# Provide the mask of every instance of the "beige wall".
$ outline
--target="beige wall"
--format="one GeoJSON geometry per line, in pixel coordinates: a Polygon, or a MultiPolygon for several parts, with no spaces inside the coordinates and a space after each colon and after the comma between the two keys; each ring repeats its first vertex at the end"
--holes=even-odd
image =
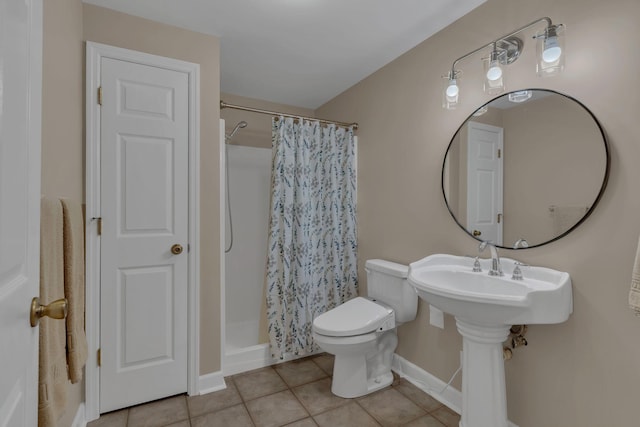
{"type": "Polygon", "coordinates": [[[53,197],[66,197],[81,201],[84,200],[84,63],[84,46],[82,36],[82,4],[80,0],[48,0],[43,3],[43,83],[42,106],[42,194],[53,197]]]}
{"type": "MultiPolygon", "coordinates": [[[[585,223],[567,237],[543,247],[516,252],[501,250],[503,255],[515,257],[529,264],[547,266],[570,272],[573,283],[574,313],[565,324],[529,327],[527,347],[515,351],[514,359],[506,363],[509,418],[521,427],[574,427],[629,426],[638,425],[637,404],[639,378],[640,342],[637,338],[640,321],[628,307],[627,300],[632,266],[640,229],[640,203],[635,186],[640,180],[640,146],[637,141],[637,114],[640,109],[638,92],[640,55],[635,44],[640,37],[640,3],[636,0],[537,0],[491,0],[315,111],[318,116],[359,122],[359,173],[358,216],[360,276],[365,277],[363,266],[365,259],[377,257],[408,263],[433,253],[474,254],[478,243],[459,229],[449,215],[439,189],[442,159],[453,133],[474,108],[489,100],[482,92],[480,56],[462,62],[464,76],[459,80],[462,103],[456,111],[441,109],[441,76],[446,73],[454,59],[505,33],[544,15],[566,24],[567,70],[560,76],[544,79],[536,78],[534,66],[534,45],[528,37],[525,54],[507,70],[507,88],[543,87],[573,95],[593,111],[608,134],[612,155],[611,179],[601,202],[585,223]],[[614,63],[615,78],[610,77],[614,63]]],[[[446,316],[444,331],[428,325],[428,307],[421,303],[417,320],[400,328],[399,354],[446,381],[458,366],[461,343],[453,318],[446,316]]]]}

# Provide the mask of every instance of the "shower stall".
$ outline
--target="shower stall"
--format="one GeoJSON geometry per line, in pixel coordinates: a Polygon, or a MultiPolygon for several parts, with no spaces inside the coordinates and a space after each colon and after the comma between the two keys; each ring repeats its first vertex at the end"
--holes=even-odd
{"type": "Polygon", "coordinates": [[[264,315],[263,307],[270,197],[271,157],[271,149],[250,147],[239,145],[229,145],[231,138],[242,145],[242,121],[225,138],[223,164],[224,171],[221,175],[221,193],[224,198],[224,273],[223,284],[224,306],[224,319],[223,372],[225,376],[272,364],[268,344],[260,342],[261,319],[264,315]]]}

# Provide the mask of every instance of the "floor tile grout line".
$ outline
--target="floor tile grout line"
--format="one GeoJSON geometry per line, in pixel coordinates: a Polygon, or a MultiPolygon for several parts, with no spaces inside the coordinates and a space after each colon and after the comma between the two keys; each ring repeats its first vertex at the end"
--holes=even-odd
{"type": "Polygon", "coordinates": [[[360,401],[361,399],[356,398],[352,400],[367,414],[380,426],[383,426],[383,424],[372,414],[368,411],[367,410],[364,406],[360,404],[360,401]]]}
{"type": "Polygon", "coordinates": [[[281,379],[287,387],[287,389],[294,397],[305,411],[307,413],[307,417],[302,418],[298,420],[294,420],[287,424],[289,424],[301,420],[305,418],[312,417],[312,416],[308,409],[307,408],[300,400],[293,390],[293,387],[290,386],[284,378],[278,371],[275,367],[277,365],[272,365],[273,369],[276,373],[281,379]]]}
{"type": "MultiPolygon", "coordinates": [[[[276,367],[278,365],[273,365],[272,364],[273,368],[280,377],[285,384],[291,389],[304,385],[312,383],[319,380],[324,379],[328,377],[330,378],[330,376],[311,359],[307,359],[313,362],[315,366],[319,368],[323,375],[323,377],[314,379],[300,384],[296,384],[295,386],[289,385],[289,384],[286,380],[280,373],[276,367]]],[[[286,362],[284,363],[288,363],[290,362],[286,362]]]]}
{"type": "MultiPolygon", "coordinates": [[[[307,415],[313,419],[314,423],[315,423],[315,420],[312,415],[310,411],[299,398],[295,392],[294,391],[292,387],[289,387],[289,390],[294,397],[305,411],[306,411],[307,415]]],[[[309,384],[311,383],[306,383],[309,384]]]]}
{"type": "Polygon", "coordinates": [[[243,400],[242,404],[245,410],[249,416],[249,418],[253,426],[256,427],[257,425],[254,419],[254,418],[249,410],[249,409],[244,401],[243,400]]]}

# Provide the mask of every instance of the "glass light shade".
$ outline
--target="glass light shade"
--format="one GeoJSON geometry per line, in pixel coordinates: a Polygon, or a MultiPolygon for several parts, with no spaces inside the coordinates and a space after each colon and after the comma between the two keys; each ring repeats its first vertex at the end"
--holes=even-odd
{"type": "Polygon", "coordinates": [[[443,92],[442,106],[446,109],[455,109],[458,103],[459,97],[459,88],[457,84],[457,80],[454,78],[446,78],[445,82],[445,86],[443,92]]]}
{"type": "Polygon", "coordinates": [[[491,53],[491,57],[486,59],[484,62],[485,72],[484,91],[488,94],[499,94],[505,90],[504,79],[503,64],[504,62],[500,59],[505,56],[505,52],[500,53],[496,51],[491,53]]]}
{"type": "Polygon", "coordinates": [[[532,97],[533,93],[531,90],[526,90],[522,91],[518,91],[512,92],[508,94],[508,100],[513,103],[520,103],[524,102],[528,100],[532,97]]]}
{"type": "Polygon", "coordinates": [[[502,69],[498,61],[491,61],[489,68],[487,72],[486,77],[488,80],[495,81],[501,78],[502,76],[502,69]]]}
{"type": "Polygon", "coordinates": [[[537,75],[543,77],[556,75],[563,71],[564,67],[564,59],[565,55],[563,30],[565,28],[561,25],[550,27],[544,31],[536,35],[537,43],[536,49],[537,51],[537,75]]]}

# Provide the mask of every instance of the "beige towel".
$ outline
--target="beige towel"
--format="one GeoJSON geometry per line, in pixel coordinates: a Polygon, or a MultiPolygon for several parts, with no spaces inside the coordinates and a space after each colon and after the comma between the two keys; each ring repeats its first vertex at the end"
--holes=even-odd
{"type": "Polygon", "coordinates": [[[82,380],[83,374],[83,368],[87,359],[87,344],[85,332],[85,280],[84,223],[82,206],[77,202],[66,199],[62,199],[64,230],[63,234],[64,248],[64,292],[68,302],[68,312],[66,322],[67,361],[69,369],[69,378],[72,383],[76,383],[82,380]]]}
{"type": "Polygon", "coordinates": [[[640,316],[640,241],[639,241],[634,264],[632,275],[631,284],[628,301],[631,308],[635,310],[636,315],[640,316]]]}
{"type": "MultiPolygon", "coordinates": [[[[40,320],[39,379],[39,390],[38,423],[39,427],[49,427],[56,426],[65,408],[68,378],[67,377],[65,321],[45,317],[40,320]]],[[[62,206],[59,200],[41,198],[41,213],[40,296],[41,304],[48,304],[53,301],[64,297],[63,246],[63,217],[62,206]]]]}

